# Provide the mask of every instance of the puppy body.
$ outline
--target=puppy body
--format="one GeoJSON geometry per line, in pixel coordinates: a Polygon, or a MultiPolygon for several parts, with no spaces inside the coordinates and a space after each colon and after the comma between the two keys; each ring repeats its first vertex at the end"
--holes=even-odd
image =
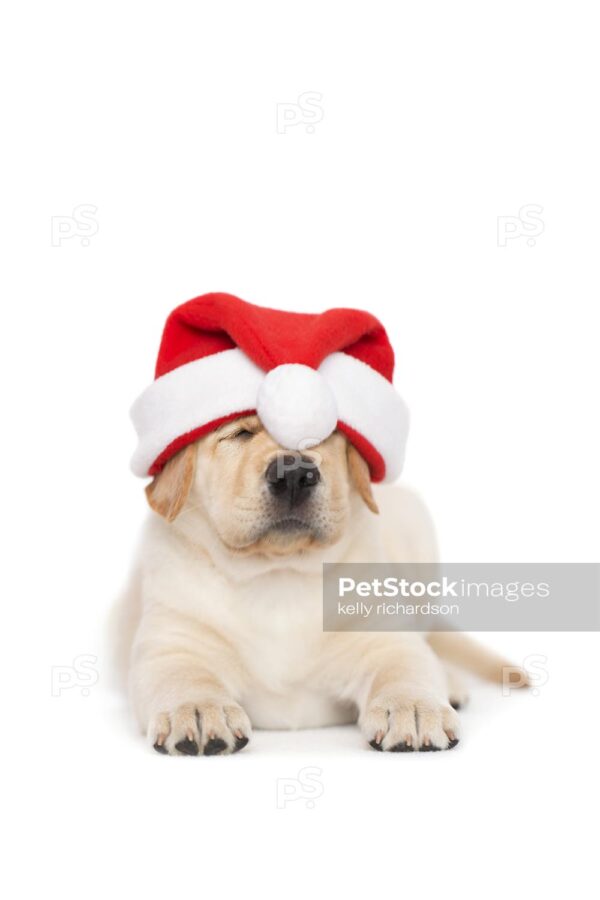
{"type": "MultiPolygon", "coordinates": [[[[356,720],[356,691],[348,682],[356,655],[387,645],[401,656],[403,645],[424,643],[421,635],[348,635],[322,632],[322,591],[321,572],[322,562],[388,561],[382,525],[392,525],[389,518],[375,519],[355,498],[349,531],[336,545],[319,554],[299,554],[292,558],[241,557],[227,552],[212,538],[209,527],[204,540],[197,534],[192,546],[162,518],[152,515],[144,529],[138,574],[129,601],[138,620],[132,656],[132,694],[138,719],[145,731],[152,716],[162,711],[154,679],[148,678],[151,657],[164,662],[164,655],[188,652],[221,681],[231,697],[237,698],[256,727],[273,728],[315,727],[356,720]],[[135,602],[139,592],[142,598],[141,607],[135,602]]],[[[417,547],[424,562],[434,550],[424,513],[415,497],[399,487],[378,491],[378,498],[405,514],[416,513],[411,534],[394,527],[387,540],[394,545],[397,561],[414,560],[417,547]],[[380,495],[390,492],[389,500],[380,495]]],[[[194,677],[181,674],[181,701],[194,693],[194,677]]]]}
{"type": "Polygon", "coordinates": [[[322,629],[322,562],[430,562],[437,557],[431,521],[419,500],[405,488],[379,488],[373,495],[361,461],[338,433],[319,447],[320,482],[297,521],[279,517],[277,503],[264,488],[264,465],[279,449],[252,418],[251,447],[243,444],[249,431],[235,423],[185,449],[149,488],[150,503],[160,515],[152,513],[143,533],[139,563],[120,627],[128,661],[131,698],[139,724],[157,750],[167,753],[217,753],[238,750],[248,741],[252,728],[303,728],[359,721],[366,739],[379,750],[445,749],[457,742],[458,726],[445,669],[422,633],[325,633],[322,629]],[[381,516],[371,514],[380,506],[381,516]]]}

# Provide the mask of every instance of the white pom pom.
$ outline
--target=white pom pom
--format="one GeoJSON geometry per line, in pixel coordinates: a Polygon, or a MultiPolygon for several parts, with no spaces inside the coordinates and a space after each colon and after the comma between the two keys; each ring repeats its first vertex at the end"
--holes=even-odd
{"type": "Polygon", "coordinates": [[[266,375],[259,389],[257,404],[258,415],[266,429],[278,444],[287,449],[300,450],[315,446],[327,438],[335,429],[338,417],[336,401],[330,386],[319,372],[307,366],[298,364],[285,364],[275,368],[266,375]]]}

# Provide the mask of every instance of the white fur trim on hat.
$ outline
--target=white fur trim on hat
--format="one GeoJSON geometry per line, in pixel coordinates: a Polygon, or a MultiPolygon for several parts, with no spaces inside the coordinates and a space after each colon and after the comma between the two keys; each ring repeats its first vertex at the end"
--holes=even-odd
{"type": "Polygon", "coordinates": [[[385,482],[394,481],[402,470],[409,423],[409,415],[406,405],[391,383],[367,364],[345,353],[337,352],[327,356],[318,370],[328,382],[336,399],[339,421],[349,426],[368,440],[383,458],[386,466],[385,482]]]}
{"type": "Polygon", "coordinates": [[[257,395],[265,373],[237,347],[210,355],[185,364],[158,378],[139,396],[131,408],[131,417],[139,438],[139,443],[131,462],[131,468],[136,475],[144,477],[158,456],[177,438],[207,423],[235,413],[256,408],[257,395]]]}
{"type": "Polygon", "coordinates": [[[389,381],[365,363],[342,352],[330,354],[317,370],[298,364],[281,365],[266,373],[248,358],[238,347],[207,356],[183,365],[156,379],[135,402],[130,414],[140,440],[131,463],[132,472],[142,477],[146,476],[156,459],[177,439],[211,422],[249,410],[256,410],[266,429],[279,444],[287,449],[306,449],[326,439],[339,421],[363,436],[383,458],[386,468],[385,481],[393,481],[401,472],[408,429],[408,412],[406,406],[389,381]]]}

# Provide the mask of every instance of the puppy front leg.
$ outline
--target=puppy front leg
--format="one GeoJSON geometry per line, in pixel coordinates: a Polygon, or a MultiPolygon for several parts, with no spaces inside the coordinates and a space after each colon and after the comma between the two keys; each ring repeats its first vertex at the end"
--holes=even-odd
{"type": "Polygon", "coordinates": [[[421,635],[407,634],[337,636],[339,641],[336,666],[342,662],[348,678],[342,694],[356,701],[359,712],[359,725],[369,744],[377,750],[402,752],[450,749],[458,743],[459,718],[449,703],[445,673],[438,659],[421,635]]]}
{"type": "Polygon", "coordinates": [[[382,651],[360,710],[359,723],[370,745],[376,749],[393,752],[432,751],[453,748],[458,742],[458,716],[448,702],[443,671],[437,659],[426,644],[420,640],[405,642],[400,654],[382,651]]]}
{"type": "Polygon", "coordinates": [[[247,714],[234,698],[240,678],[240,664],[230,646],[214,632],[186,622],[178,624],[170,618],[169,627],[163,622],[158,630],[155,621],[142,621],[133,649],[130,682],[131,695],[138,719],[149,740],[157,752],[174,755],[212,755],[235,752],[247,744],[251,735],[251,726],[247,714]]]}

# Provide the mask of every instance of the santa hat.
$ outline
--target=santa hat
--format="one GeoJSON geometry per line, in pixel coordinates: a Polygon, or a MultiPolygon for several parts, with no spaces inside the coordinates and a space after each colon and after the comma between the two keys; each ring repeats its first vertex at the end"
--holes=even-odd
{"type": "Polygon", "coordinates": [[[166,321],[158,356],[154,381],[135,402],[130,414],[140,440],[131,465],[136,476],[154,475],[180,449],[228,421],[245,414],[256,413],[274,440],[287,450],[305,450],[322,442],[337,428],[347,436],[368,463],[373,481],[394,480],[401,471],[408,428],[408,416],[405,404],[393,388],[394,353],[382,324],[366,311],[338,308],[319,314],[301,314],[259,307],[227,294],[213,293],[195,298],[174,309],[166,321]]]}

